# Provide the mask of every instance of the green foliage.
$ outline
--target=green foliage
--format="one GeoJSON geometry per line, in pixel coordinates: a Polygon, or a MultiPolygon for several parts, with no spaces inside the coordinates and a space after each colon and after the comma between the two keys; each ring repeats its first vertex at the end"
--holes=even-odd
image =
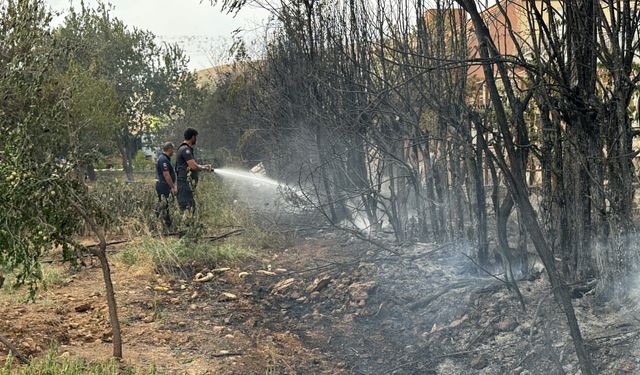
{"type": "Polygon", "coordinates": [[[65,110],[65,116],[60,125],[68,128],[66,132],[70,137],[56,141],[66,145],[66,154],[75,154],[83,163],[94,162],[100,158],[113,153],[115,135],[117,130],[126,120],[119,107],[119,101],[115,83],[104,77],[97,75],[95,67],[83,68],[73,60],[69,65],[67,70],[59,73],[50,90],[62,92],[65,110]]]}
{"type": "Polygon", "coordinates": [[[175,45],[157,45],[153,34],[147,31],[129,28],[120,20],[112,16],[110,7],[101,2],[96,9],[87,8],[83,2],[79,10],[71,8],[63,25],[56,30],[55,36],[59,44],[74,46],[60,54],[58,65],[69,70],[76,65],[91,72],[94,77],[111,83],[115,90],[117,109],[119,114],[118,121],[113,122],[114,128],[110,139],[115,140],[122,157],[127,161],[126,165],[130,165],[143,134],[152,134],[158,131],[157,118],[171,118],[180,116],[189,91],[195,87],[195,77],[187,68],[187,59],[181,49],[175,45]]]}
{"type": "Polygon", "coordinates": [[[91,362],[78,358],[60,358],[55,347],[53,347],[45,358],[34,360],[30,365],[18,367],[14,366],[14,359],[10,354],[5,363],[4,368],[0,368],[0,375],[104,375],[155,375],[161,373],[154,368],[146,370],[138,370],[129,366],[122,366],[115,360],[91,362]]]}
{"type": "Polygon", "coordinates": [[[134,156],[133,165],[135,170],[138,171],[146,171],[153,170],[154,166],[154,164],[152,160],[145,157],[144,153],[141,151],[137,151],[134,156]]]}
{"type": "Polygon", "coordinates": [[[0,71],[0,119],[0,178],[0,265],[9,270],[16,270],[16,284],[29,284],[34,291],[38,279],[43,277],[37,260],[52,247],[63,246],[63,251],[68,254],[69,249],[66,239],[80,226],[78,214],[69,204],[63,203],[66,198],[75,200],[84,195],[86,189],[78,180],[73,163],[58,156],[65,150],[56,139],[68,136],[68,128],[60,127],[60,122],[65,116],[64,97],[48,89],[52,86],[49,62],[53,55],[53,45],[51,35],[47,28],[50,18],[41,1],[10,1],[0,6],[0,65],[7,67],[0,71]]]}

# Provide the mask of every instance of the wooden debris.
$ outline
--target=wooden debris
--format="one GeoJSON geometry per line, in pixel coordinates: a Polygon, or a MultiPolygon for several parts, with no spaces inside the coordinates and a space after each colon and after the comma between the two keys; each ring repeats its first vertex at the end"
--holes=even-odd
{"type": "Polygon", "coordinates": [[[211,270],[211,272],[216,273],[223,273],[228,271],[232,268],[224,267],[226,268],[219,268],[211,270]]]}
{"type": "Polygon", "coordinates": [[[276,273],[271,271],[265,270],[259,270],[255,272],[258,274],[266,276],[275,276],[276,274],[276,273]]]}
{"type": "Polygon", "coordinates": [[[212,272],[208,272],[205,276],[201,273],[197,273],[194,278],[194,281],[199,282],[206,282],[210,281],[214,278],[214,274],[212,272]]]}
{"type": "Polygon", "coordinates": [[[27,366],[30,362],[29,359],[18,351],[16,347],[9,342],[4,336],[0,335],[0,343],[4,344],[13,354],[14,356],[20,360],[23,364],[27,364],[27,366]]]}
{"type": "Polygon", "coordinates": [[[288,288],[295,283],[295,279],[293,278],[288,278],[290,279],[285,279],[275,284],[272,288],[272,294],[274,294],[282,292],[286,289],[288,288]]]}

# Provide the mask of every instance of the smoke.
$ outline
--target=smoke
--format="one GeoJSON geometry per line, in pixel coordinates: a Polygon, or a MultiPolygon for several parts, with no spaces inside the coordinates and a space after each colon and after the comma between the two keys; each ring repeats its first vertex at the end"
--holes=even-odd
{"type": "Polygon", "coordinates": [[[608,237],[604,240],[600,240],[593,246],[592,255],[598,277],[598,282],[597,293],[600,300],[611,300],[620,303],[630,302],[635,305],[640,305],[640,276],[637,271],[640,270],[640,235],[637,233],[625,234],[619,233],[610,233],[608,237]]]}

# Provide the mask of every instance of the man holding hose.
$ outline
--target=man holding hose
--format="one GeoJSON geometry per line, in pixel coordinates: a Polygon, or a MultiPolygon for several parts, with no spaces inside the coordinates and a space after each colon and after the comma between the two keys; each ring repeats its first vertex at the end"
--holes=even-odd
{"type": "Polygon", "coordinates": [[[176,154],[177,191],[177,198],[180,210],[183,211],[188,210],[195,211],[195,203],[193,190],[197,184],[198,180],[198,172],[204,170],[213,171],[212,165],[201,165],[196,162],[193,145],[196,145],[198,132],[192,128],[187,128],[184,133],[184,141],[178,148],[176,154]]]}

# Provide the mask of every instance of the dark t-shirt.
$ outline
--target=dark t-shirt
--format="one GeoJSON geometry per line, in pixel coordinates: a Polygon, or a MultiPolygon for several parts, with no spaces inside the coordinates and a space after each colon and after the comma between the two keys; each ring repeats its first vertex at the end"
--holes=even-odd
{"type": "MultiPolygon", "coordinates": [[[[188,161],[195,159],[194,150],[189,144],[183,143],[179,147],[176,153],[176,169],[178,180],[186,181],[188,174],[189,170],[188,161]]],[[[195,171],[192,171],[192,178],[197,181],[197,175],[195,171]]]]}
{"type": "Polygon", "coordinates": [[[166,182],[163,173],[164,171],[168,171],[170,175],[173,182],[176,183],[176,174],[170,159],[166,154],[162,153],[159,157],[156,165],[157,181],[157,185],[159,192],[166,193],[170,192],[170,187],[166,182]]]}

